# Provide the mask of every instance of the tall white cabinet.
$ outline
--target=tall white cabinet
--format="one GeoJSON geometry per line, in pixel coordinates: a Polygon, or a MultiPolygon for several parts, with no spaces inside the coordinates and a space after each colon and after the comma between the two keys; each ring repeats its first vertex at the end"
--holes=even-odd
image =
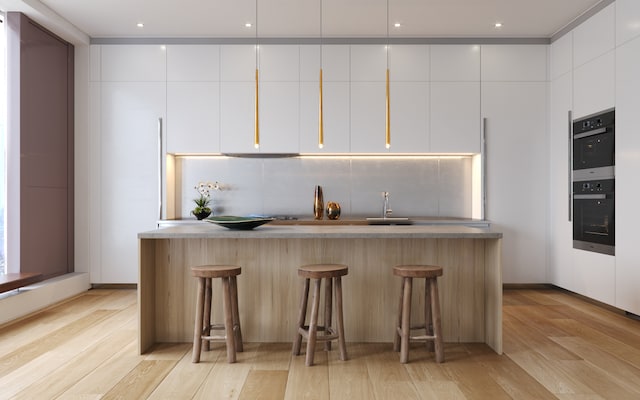
{"type": "Polygon", "coordinates": [[[547,45],[518,46],[489,45],[482,47],[482,115],[486,122],[487,158],[487,217],[497,229],[504,232],[503,245],[503,281],[511,283],[533,283],[546,281],[547,245],[547,178],[548,174],[547,123],[547,45]]]}
{"type": "Polygon", "coordinates": [[[166,118],[166,57],[165,48],[153,45],[145,46],[112,46],[104,45],[99,53],[93,52],[94,56],[99,57],[101,84],[92,86],[92,90],[101,92],[91,97],[100,101],[99,116],[99,124],[93,126],[100,130],[97,134],[100,160],[99,185],[100,206],[96,210],[95,216],[99,221],[99,271],[92,270],[92,283],[126,283],[137,282],[138,268],[137,236],[139,232],[155,228],[159,215],[159,156],[158,152],[159,120],[166,118]]]}

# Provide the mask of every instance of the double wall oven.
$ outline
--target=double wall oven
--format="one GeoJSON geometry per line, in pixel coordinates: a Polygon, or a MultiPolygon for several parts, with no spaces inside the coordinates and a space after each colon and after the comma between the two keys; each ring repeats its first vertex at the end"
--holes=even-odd
{"type": "Polygon", "coordinates": [[[615,255],[615,110],[611,109],[573,121],[572,127],[573,155],[573,180],[573,247],[579,249],[611,255],[615,255]]]}

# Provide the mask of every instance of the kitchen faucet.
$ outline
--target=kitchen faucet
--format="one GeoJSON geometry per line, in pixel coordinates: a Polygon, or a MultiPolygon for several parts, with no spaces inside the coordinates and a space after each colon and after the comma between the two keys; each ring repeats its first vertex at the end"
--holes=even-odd
{"type": "Polygon", "coordinates": [[[383,202],[383,206],[382,217],[385,218],[390,217],[392,213],[392,209],[389,206],[389,192],[385,191],[383,192],[382,193],[384,198],[383,202]]]}

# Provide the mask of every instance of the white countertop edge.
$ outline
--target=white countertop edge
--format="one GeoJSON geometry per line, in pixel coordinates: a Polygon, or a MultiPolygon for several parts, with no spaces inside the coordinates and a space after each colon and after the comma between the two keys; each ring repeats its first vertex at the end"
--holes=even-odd
{"type": "Polygon", "coordinates": [[[137,238],[144,239],[236,238],[260,238],[269,239],[288,238],[292,239],[299,238],[414,238],[495,239],[502,238],[502,233],[488,228],[482,228],[454,225],[365,225],[361,226],[351,225],[332,226],[278,225],[264,225],[251,230],[232,230],[209,223],[173,226],[139,233],[137,238]]]}

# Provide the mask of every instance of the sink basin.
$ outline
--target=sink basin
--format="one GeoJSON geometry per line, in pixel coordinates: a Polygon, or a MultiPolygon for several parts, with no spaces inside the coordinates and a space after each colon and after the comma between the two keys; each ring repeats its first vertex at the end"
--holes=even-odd
{"type": "Polygon", "coordinates": [[[385,218],[381,217],[372,217],[370,218],[366,218],[367,223],[371,225],[409,225],[413,223],[409,218],[403,217],[387,217],[385,218]]]}

